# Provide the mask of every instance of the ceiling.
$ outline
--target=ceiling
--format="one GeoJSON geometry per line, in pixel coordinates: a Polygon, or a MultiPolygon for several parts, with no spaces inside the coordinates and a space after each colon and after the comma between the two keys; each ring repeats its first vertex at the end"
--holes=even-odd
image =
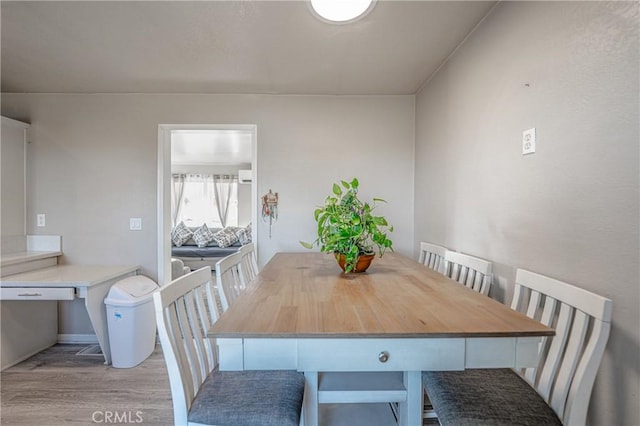
{"type": "Polygon", "coordinates": [[[252,157],[252,132],[247,130],[173,130],[171,134],[171,165],[244,165],[251,169],[252,157]]]}
{"type": "Polygon", "coordinates": [[[408,1],[380,0],[367,16],[353,23],[341,25],[322,22],[313,16],[307,1],[39,1],[4,1],[0,2],[1,12],[1,92],[80,93],[236,93],[364,95],[373,94],[414,94],[439,67],[491,9],[495,2],[473,1],[408,1]]]}

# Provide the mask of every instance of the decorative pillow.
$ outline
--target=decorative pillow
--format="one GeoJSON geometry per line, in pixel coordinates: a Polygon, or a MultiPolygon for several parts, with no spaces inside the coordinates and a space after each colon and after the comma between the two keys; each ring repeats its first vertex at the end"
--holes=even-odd
{"type": "Polygon", "coordinates": [[[185,243],[192,237],[192,233],[190,229],[183,223],[185,222],[180,222],[173,230],[171,234],[171,238],[173,243],[178,247],[182,246],[185,243]]]}
{"type": "Polygon", "coordinates": [[[204,224],[194,231],[192,237],[198,247],[201,248],[207,246],[208,243],[214,240],[213,235],[215,234],[206,226],[208,225],[204,224]]]}
{"type": "Polygon", "coordinates": [[[225,248],[230,246],[237,242],[238,238],[233,229],[233,227],[227,227],[213,234],[213,238],[221,248],[225,248]]]}
{"type": "Polygon", "coordinates": [[[235,232],[236,235],[241,245],[245,245],[251,242],[252,240],[251,232],[250,229],[250,225],[248,231],[247,228],[237,228],[235,232]]]}
{"type": "Polygon", "coordinates": [[[244,228],[246,239],[244,244],[242,245],[247,244],[252,242],[252,226],[251,222],[244,228]]]}

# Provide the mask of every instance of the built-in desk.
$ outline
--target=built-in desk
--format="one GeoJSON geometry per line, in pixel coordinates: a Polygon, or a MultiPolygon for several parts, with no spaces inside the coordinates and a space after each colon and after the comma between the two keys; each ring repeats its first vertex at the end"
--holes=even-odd
{"type": "MultiPolygon", "coordinates": [[[[84,299],[87,311],[107,364],[111,363],[111,356],[108,335],[106,311],[104,300],[112,284],[126,277],[138,274],[139,266],[68,265],[56,265],[49,267],[11,275],[0,278],[0,300],[7,301],[25,301],[68,300],[78,298],[84,299]]],[[[41,327],[36,318],[32,323],[17,325],[26,330],[41,327]]],[[[10,336],[2,332],[2,345],[12,345],[12,341],[5,341],[5,336],[10,336]]],[[[33,354],[22,351],[27,356],[33,354]]]]}

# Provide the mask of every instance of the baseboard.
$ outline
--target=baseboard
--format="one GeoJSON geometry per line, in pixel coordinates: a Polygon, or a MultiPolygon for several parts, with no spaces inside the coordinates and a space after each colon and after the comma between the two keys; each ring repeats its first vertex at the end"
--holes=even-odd
{"type": "Polygon", "coordinates": [[[96,334],[58,334],[57,339],[57,343],[62,344],[98,344],[98,340],[96,334]]]}

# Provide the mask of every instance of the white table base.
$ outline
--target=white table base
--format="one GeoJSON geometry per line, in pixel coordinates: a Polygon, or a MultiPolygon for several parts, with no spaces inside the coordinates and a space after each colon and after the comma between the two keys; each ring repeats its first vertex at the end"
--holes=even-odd
{"type": "MultiPolygon", "coordinates": [[[[471,368],[521,368],[535,366],[541,337],[449,338],[221,338],[217,339],[220,359],[220,370],[290,369],[304,372],[306,380],[304,407],[304,425],[311,426],[318,425],[318,405],[323,398],[322,391],[319,387],[319,372],[403,372],[403,381],[407,399],[399,402],[400,412],[399,425],[416,425],[422,423],[423,397],[421,371],[450,371],[471,368]]],[[[372,397],[363,390],[362,398],[372,397]]]]}

